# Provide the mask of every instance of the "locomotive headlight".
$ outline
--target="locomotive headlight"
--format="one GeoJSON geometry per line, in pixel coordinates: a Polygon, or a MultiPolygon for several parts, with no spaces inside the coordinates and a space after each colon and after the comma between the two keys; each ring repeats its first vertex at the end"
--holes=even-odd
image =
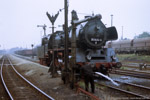
{"type": "Polygon", "coordinates": [[[100,30],[101,27],[98,25],[96,27],[97,30],[100,30]]]}
{"type": "Polygon", "coordinates": [[[116,56],[113,56],[113,59],[116,60],[116,56]]]}
{"type": "Polygon", "coordinates": [[[87,60],[91,60],[91,55],[89,53],[86,57],[87,60]]]}
{"type": "Polygon", "coordinates": [[[88,50],[87,50],[85,54],[85,58],[89,61],[91,60],[91,53],[90,52],[92,51],[88,50]]]}
{"type": "Polygon", "coordinates": [[[59,60],[57,61],[62,63],[64,61],[61,59],[57,59],[59,60]]]}
{"type": "Polygon", "coordinates": [[[73,58],[71,57],[73,56],[69,56],[69,59],[73,58]]]}

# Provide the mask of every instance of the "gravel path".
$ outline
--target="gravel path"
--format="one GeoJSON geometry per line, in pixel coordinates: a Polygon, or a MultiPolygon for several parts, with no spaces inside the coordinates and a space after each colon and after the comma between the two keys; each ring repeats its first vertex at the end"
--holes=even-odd
{"type": "MultiPolygon", "coordinates": [[[[50,74],[48,72],[48,67],[44,66],[41,65],[36,63],[25,60],[12,55],[9,55],[11,59],[11,60],[15,65],[16,63],[16,67],[19,72],[25,77],[36,85],[41,89],[46,92],[46,93],[50,95],[57,100],[85,100],[85,96],[82,94],[78,94],[74,91],[76,90],[71,90],[70,88],[63,84],[63,83],[60,77],[56,78],[51,78],[50,74]]],[[[87,98],[86,100],[88,100],[87,98]]]]}

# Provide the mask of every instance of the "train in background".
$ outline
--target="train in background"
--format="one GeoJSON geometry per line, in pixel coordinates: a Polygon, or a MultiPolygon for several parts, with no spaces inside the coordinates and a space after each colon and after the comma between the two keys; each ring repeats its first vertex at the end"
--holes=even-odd
{"type": "Polygon", "coordinates": [[[15,51],[15,55],[16,54],[24,56],[29,56],[27,57],[33,56],[37,56],[37,55],[36,51],[37,53],[36,49],[31,50],[33,49],[22,49],[24,50],[19,50],[15,51]]]}
{"type": "Polygon", "coordinates": [[[150,37],[146,37],[148,38],[140,38],[128,40],[124,40],[110,41],[105,44],[107,44],[106,47],[111,48],[113,48],[114,49],[116,53],[120,54],[124,53],[125,54],[134,54],[132,53],[139,54],[150,55],[150,37]]]}
{"type": "MultiPolygon", "coordinates": [[[[77,70],[84,65],[85,62],[92,63],[95,65],[96,71],[104,73],[107,73],[109,69],[113,69],[111,68],[116,67],[118,68],[121,67],[121,63],[119,62],[113,49],[111,48],[104,48],[105,45],[107,41],[114,40],[118,39],[118,34],[116,29],[113,25],[113,27],[106,28],[106,26],[102,23],[101,19],[102,17],[101,15],[97,15],[97,17],[95,17],[95,19],[90,20],[77,25],[76,30],[76,66],[74,70],[76,71],[77,70]]],[[[52,67],[52,64],[54,60],[54,66],[63,68],[64,66],[65,58],[64,60],[65,53],[64,55],[65,36],[65,35],[64,31],[56,31],[55,33],[48,36],[43,37],[42,40],[42,46],[38,47],[37,52],[38,50],[38,54],[40,61],[41,64],[52,67]],[[45,56],[44,54],[45,52],[45,56]]],[[[70,59],[72,58],[71,54],[72,50],[71,46],[72,30],[71,31],[72,27],[71,25],[69,28],[69,39],[68,43],[69,49],[68,48],[69,56],[69,62],[67,63],[70,63],[70,59]]],[[[94,16],[90,16],[88,18],[92,17],[94,16]]]]}

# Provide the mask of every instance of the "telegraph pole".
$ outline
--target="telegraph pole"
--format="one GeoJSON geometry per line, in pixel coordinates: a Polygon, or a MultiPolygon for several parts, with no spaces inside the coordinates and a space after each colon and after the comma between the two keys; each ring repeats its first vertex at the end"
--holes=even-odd
{"type": "MultiPolygon", "coordinates": [[[[48,27],[44,24],[45,25],[37,25],[37,27],[42,27],[44,31],[44,36],[46,36],[46,27],[48,27]]],[[[45,56],[45,43],[44,45],[44,58],[45,56]]]]}
{"type": "Polygon", "coordinates": [[[45,25],[37,25],[37,27],[42,27],[44,31],[44,36],[46,36],[46,27],[48,27],[44,24],[45,25]]]}
{"type": "MultiPolygon", "coordinates": [[[[113,25],[113,14],[111,14],[111,28],[113,25]]],[[[112,45],[112,41],[111,39],[111,43],[112,45]]]]}
{"type": "Polygon", "coordinates": [[[123,25],[122,28],[122,35],[121,40],[123,40],[123,25]]]}
{"type": "Polygon", "coordinates": [[[64,51],[65,55],[65,71],[69,70],[68,69],[68,62],[69,64],[68,59],[68,0],[64,0],[64,4],[65,12],[64,10],[65,16],[64,15],[65,21],[65,26],[64,30],[65,34],[65,53],[64,51]]]}
{"type": "Polygon", "coordinates": [[[32,50],[32,58],[34,58],[33,50],[33,46],[35,45],[31,44],[32,50]]]}
{"type": "Polygon", "coordinates": [[[113,26],[113,15],[111,13],[111,26],[113,26]]]}

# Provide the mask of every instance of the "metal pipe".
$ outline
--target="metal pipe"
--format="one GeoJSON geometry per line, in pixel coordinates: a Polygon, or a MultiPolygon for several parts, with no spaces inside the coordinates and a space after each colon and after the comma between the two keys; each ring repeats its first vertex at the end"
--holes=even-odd
{"type": "Polygon", "coordinates": [[[80,21],[76,20],[72,21],[73,25],[74,23],[75,25],[76,26],[81,23],[92,20],[98,18],[102,19],[102,16],[99,14],[97,14],[97,15],[86,18],[82,20],[78,20],[80,21]]]}
{"type": "MultiPolygon", "coordinates": [[[[71,62],[71,66],[70,64],[71,70],[71,76],[72,88],[74,88],[75,77],[74,74],[74,70],[73,70],[76,66],[76,28],[75,24],[72,23],[72,32],[71,45],[71,49],[72,47],[71,52],[71,57],[72,55],[71,62]]],[[[72,14],[72,21],[75,21],[76,20],[73,15],[76,13],[73,9],[72,14]]]]}

